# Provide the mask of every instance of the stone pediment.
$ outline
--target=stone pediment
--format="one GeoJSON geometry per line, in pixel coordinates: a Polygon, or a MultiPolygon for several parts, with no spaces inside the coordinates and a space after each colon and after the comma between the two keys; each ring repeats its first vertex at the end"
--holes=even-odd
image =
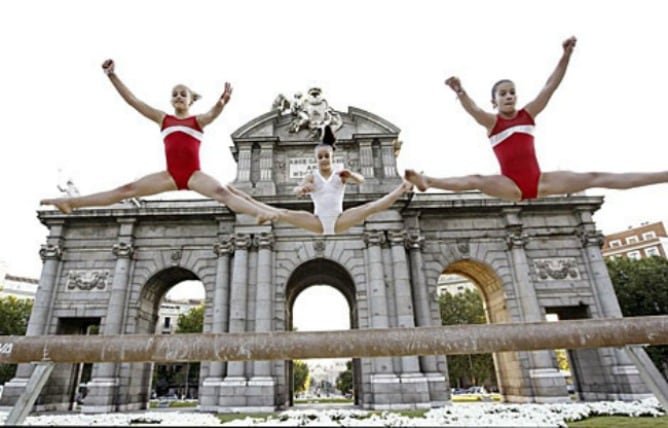
{"type": "MultiPolygon", "coordinates": [[[[294,133],[292,128],[293,116],[289,113],[282,113],[278,110],[274,110],[254,118],[234,131],[232,135],[233,141],[264,141],[268,140],[289,141],[311,141],[315,139],[311,130],[307,128],[301,129],[294,133]]],[[[338,140],[344,140],[384,137],[397,138],[401,129],[379,116],[367,111],[354,107],[348,107],[348,112],[337,112],[340,116],[343,125],[336,133],[338,140]]]]}

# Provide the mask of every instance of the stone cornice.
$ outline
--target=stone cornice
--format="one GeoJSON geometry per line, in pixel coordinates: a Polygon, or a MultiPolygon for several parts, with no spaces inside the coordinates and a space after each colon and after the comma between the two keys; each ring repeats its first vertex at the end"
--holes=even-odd
{"type": "MultiPolygon", "coordinates": [[[[603,196],[552,197],[514,203],[488,197],[478,192],[464,192],[460,193],[415,193],[408,206],[403,208],[410,196],[405,195],[393,206],[406,214],[420,212],[422,216],[441,215],[441,211],[457,215],[463,213],[501,213],[505,209],[519,209],[521,213],[582,210],[596,211],[603,205],[603,196]]],[[[67,221],[118,221],[121,217],[154,220],[158,218],[162,220],[173,219],[183,221],[192,218],[215,218],[229,216],[231,220],[236,216],[228,208],[215,201],[207,199],[199,199],[185,200],[143,200],[140,208],[130,204],[117,204],[110,207],[79,209],[68,215],[63,214],[56,210],[37,210],[39,220],[46,226],[67,221]]],[[[259,201],[282,208],[312,211],[312,201],[306,198],[271,196],[269,197],[256,197],[259,201]]],[[[381,197],[381,193],[366,194],[360,193],[347,193],[344,202],[344,209],[381,197]]]]}

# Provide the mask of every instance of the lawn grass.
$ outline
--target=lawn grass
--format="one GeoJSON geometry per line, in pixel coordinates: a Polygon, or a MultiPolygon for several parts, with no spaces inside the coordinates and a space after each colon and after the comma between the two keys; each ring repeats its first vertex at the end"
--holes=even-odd
{"type": "MultiPolygon", "coordinates": [[[[167,401],[168,405],[165,407],[174,408],[182,408],[197,407],[198,403],[196,400],[188,400],[184,401],[178,400],[167,401]]],[[[152,400],[149,404],[149,408],[157,408],[161,407],[160,405],[160,401],[152,400]]]]}
{"type": "Polygon", "coordinates": [[[264,420],[266,421],[268,418],[272,418],[276,419],[280,418],[279,413],[219,413],[215,416],[221,421],[219,422],[224,423],[239,419],[244,419],[248,417],[253,418],[264,420]]]}
{"type": "Polygon", "coordinates": [[[348,403],[352,404],[354,400],[343,398],[310,398],[308,399],[296,399],[294,404],[319,404],[334,403],[338,404],[343,403],[348,403]]]}
{"type": "Polygon", "coordinates": [[[659,428],[668,427],[668,414],[660,417],[639,417],[617,416],[598,416],[581,420],[582,421],[568,422],[567,424],[569,428],[607,428],[611,427],[618,428],[659,428]]]}

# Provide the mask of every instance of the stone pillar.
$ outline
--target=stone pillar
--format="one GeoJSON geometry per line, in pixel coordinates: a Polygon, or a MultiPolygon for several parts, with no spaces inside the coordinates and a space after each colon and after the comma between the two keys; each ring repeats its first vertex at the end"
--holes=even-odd
{"type": "MultiPolygon", "coordinates": [[[[418,229],[410,229],[406,238],[405,244],[410,256],[410,267],[413,296],[416,318],[416,326],[421,327],[433,325],[431,314],[429,298],[428,287],[423,269],[424,265],[424,261],[422,253],[422,247],[424,239],[420,234],[418,229]]],[[[433,407],[443,406],[450,396],[447,379],[447,365],[445,359],[440,356],[431,355],[419,357],[420,366],[427,379],[431,402],[433,407]],[[440,359],[446,374],[440,372],[438,368],[438,359],[440,359]]]]}
{"type": "MultiPolygon", "coordinates": [[[[230,309],[229,332],[234,333],[246,332],[247,310],[247,288],[248,266],[248,250],[251,244],[250,235],[238,233],[234,237],[234,245],[235,249],[233,265],[232,280],[230,296],[230,309]]],[[[224,379],[221,388],[221,396],[220,405],[225,408],[246,407],[246,377],[244,361],[233,361],[228,363],[227,375],[224,379]]]]}
{"type": "Polygon", "coordinates": [[[399,178],[397,174],[396,165],[396,158],[394,154],[394,149],[392,141],[385,141],[381,143],[382,162],[384,175],[386,179],[395,177],[399,178]]]}
{"type": "MultiPolygon", "coordinates": [[[[410,284],[407,259],[404,247],[406,236],[406,231],[388,231],[388,237],[390,242],[392,259],[392,267],[395,286],[395,296],[397,324],[397,328],[406,328],[415,327],[415,323],[413,311],[413,302],[410,284]]],[[[410,373],[419,373],[419,366],[417,356],[402,356],[401,363],[402,375],[410,373]]]]}
{"type": "Polygon", "coordinates": [[[252,145],[249,143],[241,144],[240,142],[239,146],[238,157],[238,163],[237,176],[236,183],[242,187],[246,187],[250,185],[251,169],[252,149],[252,145]]]}
{"type": "MultiPolygon", "coordinates": [[[[112,252],[117,258],[111,285],[109,301],[109,308],[104,324],[100,327],[103,335],[121,335],[126,312],[130,268],[133,251],[133,237],[134,219],[118,219],[120,226],[118,241],[112,248],[112,252]]],[[[85,413],[105,413],[115,411],[115,395],[120,382],[117,371],[118,363],[98,363],[93,366],[92,380],[88,384],[88,393],[81,411],[85,413]]]]}
{"type": "MultiPolygon", "coordinates": [[[[49,237],[46,244],[41,246],[39,253],[43,266],[31,313],[26,332],[26,336],[36,336],[48,334],[47,327],[50,321],[51,311],[57,286],[57,279],[60,275],[61,263],[61,258],[63,254],[62,239],[64,221],[52,224],[49,237]]],[[[13,406],[24,391],[34,368],[32,364],[18,364],[15,376],[4,384],[0,405],[13,406]]]]}
{"type": "MultiPolygon", "coordinates": [[[[273,307],[272,266],[272,256],[273,234],[265,232],[258,234],[255,238],[258,249],[257,278],[257,288],[255,310],[255,332],[267,332],[272,331],[273,307]]],[[[255,411],[275,411],[275,399],[277,387],[277,381],[272,377],[271,368],[271,361],[253,361],[253,376],[248,382],[248,401],[247,405],[255,411]]]]}
{"type": "MultiPolygon", "coordinates": [[[[367,292],[369,311],[369,328],[389,328],[388,305],[383,270],[381,246],[385,241],[385,234],[381,231],[371,230],[365,232],[364,237],[367,247],[367,257],[369,277],[367,292]]],[[[371,389],[374,398],[373,409],[389,409],[393,403],[400,401],[401,392],[399,380],[392,370],[393,369],[391,357],[377,357],[372,359],[372,371],[370,375],[371,389]]]]}
{"type": "MultiPolygon", "coordinates": [[[[215,286],[212,303],[213,307],[212,326],[211,333],[223,333],[227,332],[229,312],[230,268],[230,256],[233,252],[233,247],[232,240],[227,237],[225,237],[215,244],[213,250],[217,257],[215,286]]],[[[201,389],[199,395],[200,406],[203,411],[217,411],[221,384],[225,373],[226,363],[221,361],[209,362],[209,368],[208,377],[203,380],[201,389]]]]}
{"type": "Polygon", "coordinates": [[[260,142],[260,179],[256,186],[260,194],[266,196],[276,195],[276,186],[274,182],[273,172],[274,168],[273,163],[273,157],[274,141],[270,141],[268,142],[260,142]]]}
{"type": "Polygon", "coordinates": [[[372,152],[372,140],[363,140],[359,142],[360,152],[360,166],[361,174],[366,178],[370,178],[374,177],[373,153],[372,152]]]}
{"type": "MultiPolygon", "coordinates": [[[[522,224],[519,216],[520,208],[503,209],[507,233],[506,240],[511,258],[516,296],[522,313],[522,322],[538,322],[543,321],[540,306],[534,286],[531,280],[529,264],[525,249],[528,239],[522,230],[522,224]]],[[[531,368],[529,372],[529,379],[533,389],[533,399],[538,403],[559,402],[569,400],[564,377],[555,365],[549,351],[534,351],[526,353],[531,361],[531,368]]]]}
{"type": "MultiPolygon", "coordinates": [[[[415,322],[408,264],[405,247],[406,231],[388,231],[391,249],[394,284],[397,324],[397,328],[415,328],[415,322]]],[[[403,399],[403,403],[411,403],[416,407],[430,407],[429,391],[426,378],[420,371],[418,356],[404,356],[400,358],[401,364],[400,380],[403,399]]]]}
{"type": "MultiPolygon", "coordinates": [[[[599,312],[603,318],[619,318],[623,315],[603,257],[600,249],[605,241],[602,234],[594,229],[594,223],[589,209],[578,209],[577,213],[580,219],[579,233],[583,248],[585,264],[588,270],[593,290],[593,294],[599,307],[599,312]]],[[[613,388],[608,394],[608,400],[630,400],[641,399],[652,395],[642,379],[637,369],[623,348],[599,348],[599,353],[606,354],[611,351],[614,362],[607,377],[614,379],[614,384],[609,384],[613,388]]]]}

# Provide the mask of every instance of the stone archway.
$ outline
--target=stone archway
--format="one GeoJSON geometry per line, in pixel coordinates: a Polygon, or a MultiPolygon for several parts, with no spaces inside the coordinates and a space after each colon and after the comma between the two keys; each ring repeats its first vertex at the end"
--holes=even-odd
{"type": "MultiPolygon", "coordinates": [[[[357,301],[354,282],[348,271],[338,263],[324,258],[318,258],[299,265],[291,274],[286,285],[286,312],[285,316],[288,332],[293,329],[293,318],[292,313],[296,299],[305,289],[315,285],[328,285],[340,292],[344,297],[350,309],[349,321],[351,329],[358,329],[357,301]]],[[[361,372],[361,360],[353,357],[352,361],[353,371],[353,403],[359,406],[362,389],[361,372]]],[[[293,381],[294,377],[292,361],[288,361],[286,365],[286,383],[288,390],[289,405],[293,405],[294,388],[293,381]]]]}
{"type": "MultiPolygon", "coordinates": [[[[442,273],[457,274],[467,278],[476,285],[483,298],[483,302],[488,323],[508,323],[511,318],[506,303],[506,296],[501,278],[486,263],[470,259],[462,259],[449,264],[442,273]]],[[[510,391],[518,388],[517,382],[522,379],[521,372],[521,365],[514,353],[492,353],[499,390],[502,395],[506,395],[510,391]]]]}

